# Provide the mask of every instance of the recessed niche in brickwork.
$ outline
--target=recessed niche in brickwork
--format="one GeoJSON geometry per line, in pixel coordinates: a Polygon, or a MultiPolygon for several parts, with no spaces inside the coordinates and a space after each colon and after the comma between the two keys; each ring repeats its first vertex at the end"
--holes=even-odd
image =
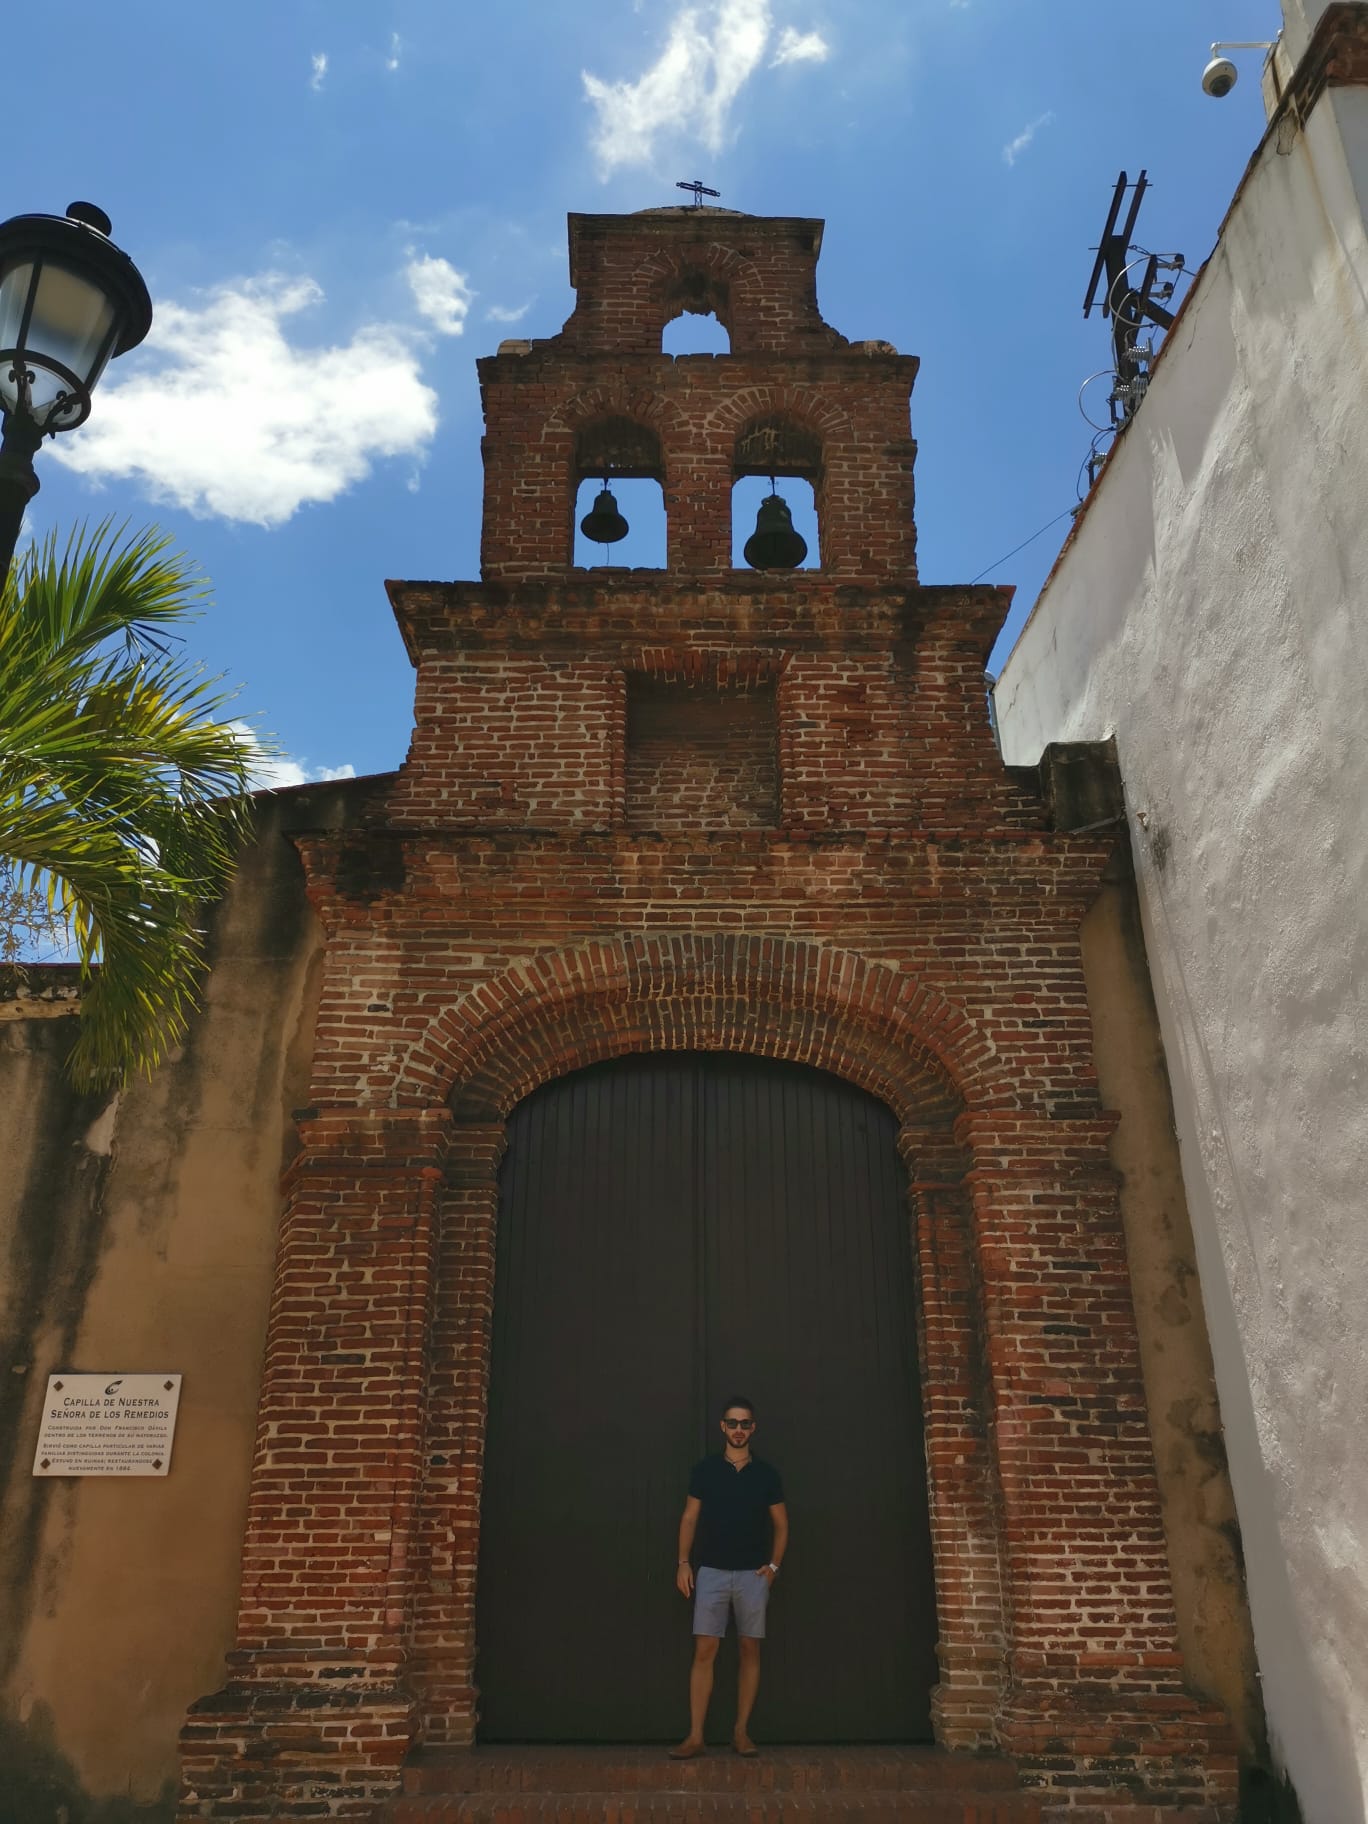
{"type": "Polygon", "coordinates": [[[772,827],[778,822],[777,729],[774,683],[748,679],[743,686],[720,687],[713,682],[682,682],[635,675],[628,681],[626,787],[626,813],[629,827],[669,832],[772,827]]]}

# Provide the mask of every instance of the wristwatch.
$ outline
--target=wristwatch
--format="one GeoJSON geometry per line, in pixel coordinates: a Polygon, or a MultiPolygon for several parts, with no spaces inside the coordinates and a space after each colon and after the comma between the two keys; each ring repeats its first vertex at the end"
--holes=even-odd
{"type": "Polygon", "coordinates": [[[779,1573],[780,1567],[776,1564],[771,1562],[766,1566],[770,1572],[776,1575],[779,1573]]]}

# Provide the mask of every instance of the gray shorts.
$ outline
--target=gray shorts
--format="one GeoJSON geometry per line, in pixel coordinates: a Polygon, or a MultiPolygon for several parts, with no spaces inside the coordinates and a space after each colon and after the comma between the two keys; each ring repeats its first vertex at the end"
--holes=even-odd
{"type": "Polygon", "coordinates": [[[770,1581],[753,1570],[734,1571],[700,1566],[696,1572],[693,1630],[694,1635],[722,1638],[727,1634],[729,1614],[735,1612],[738,1634],[744,1638],[763,1639],[770,1581]]]}

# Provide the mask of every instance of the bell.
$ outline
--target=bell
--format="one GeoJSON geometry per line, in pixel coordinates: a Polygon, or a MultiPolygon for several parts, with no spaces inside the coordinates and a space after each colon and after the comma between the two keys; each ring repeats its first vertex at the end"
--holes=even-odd
{"type": "Polygon", "coordinates": [[[587,539],[594,543],[606,545],[618,542],[626,536],[629,530],[629,524],[619,511],[613,495],[606,484],[595,499],[592,509],[580,522],[580,528],[587,539]]]}
{"type": "Polygon", "coordinates": [[[744,546],[744,558],[750,566],[759,570],[791,569],[800,566],[808,551],[807,541],[793,528],[789,507],[782,497],[772,494],[762,500],[758,510],[756,530],[744,546]]]}

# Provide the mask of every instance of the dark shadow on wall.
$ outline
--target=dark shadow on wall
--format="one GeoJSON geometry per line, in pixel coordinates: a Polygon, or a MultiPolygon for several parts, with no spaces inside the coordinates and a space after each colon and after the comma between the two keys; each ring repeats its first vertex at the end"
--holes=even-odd
{"type": "Polygon", "coordinates": [[[34,1377],[68,1361],[104,1244],[105,1216],[103,1192],[110,1159],[86,1145],[87,1134],[108,1101],[104,1096],[73,1094],[63,1075],[64,1057],[75,1036],[75,1020],[51,1019],[8,1026],[4,1043],[28,1050],[37,1099],[32,1110],[32,1128],[38,1136],[18,1203],[18,1217],[2,1276],[8,1294],[0,1311],[0,1535],[0,1683],[11,1673],[39,1587],[37,1556],[45,1512],[58,1483],[32,1475],[31,1385],[34,1377]],[[39,1337],[44,1338],[43,1360],[39,1361],[39,1337]]]}
{"type": "Polygon", "coordinates": [[[1252,1767],[1241,1770],[1239,1824],[1304,1824],[1294,1788],[1288,1779],[1263,1768],[1252,1767]]]}
{"type": "Polygon", "coordinates": [[[72,1764],[55,1747],[50,1711],[38,1704],[24,1725],[10,1717],[0,1718],[0,1824],[172,1824],[176,1807],[175,1782],[168,1781],[156,1799],[144,1802],[121,1796],[94,1798],[85,1791],[72,1764]]]}

